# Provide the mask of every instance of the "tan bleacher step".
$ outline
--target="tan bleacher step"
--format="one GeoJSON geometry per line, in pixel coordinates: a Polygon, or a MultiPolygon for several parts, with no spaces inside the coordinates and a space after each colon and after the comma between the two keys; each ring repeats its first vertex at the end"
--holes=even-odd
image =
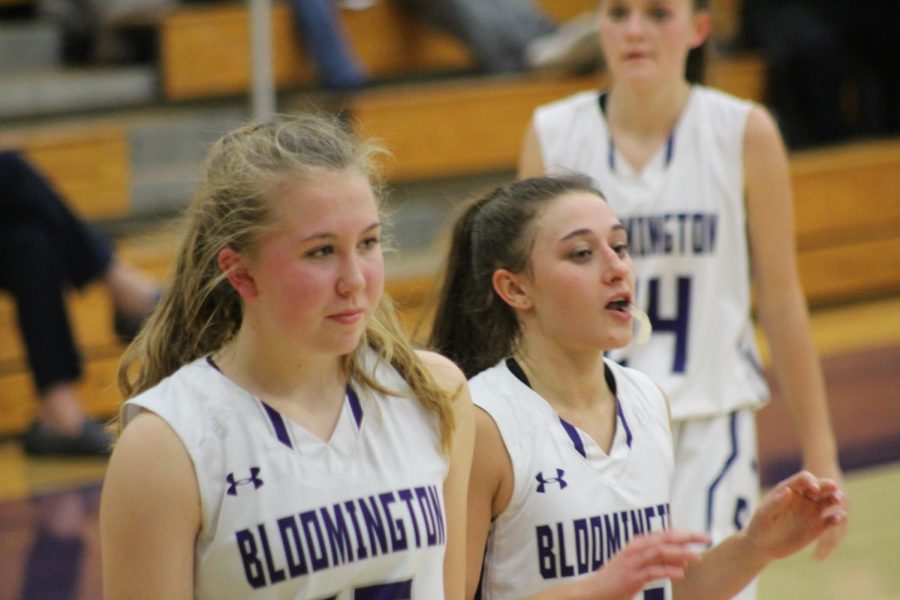
{"type": "Polygon", "coordinates": [[[705,83],[741,98],[745,98],[763,104],[765,103],[765,94],[766,62],[760,55],[751,53],[716,58],[710,63],[705,83]]]}
{"type": "MultiPolygon", "coordinates": [[[[249,12],[246,5],[213,3],[208,5],[181,6],[164,18],[159,30],[160,58],[163,91],[166,97],[173,100],[210,97],[239,93],[249,90],[251,74],[251,58],[249,12]]],[[[272,9],[272,32],[273,76],[277,86],[282,86],[311,81],[312,71],[301,59],[297,42],[291,31],[292,24],[287,6],[278,3],[272,9]]]]}
{"type": "Polygon", "coordinates": [[[21,129],[3,132],[0,136],[0,148],[21,150],[63,195],[77,214],[86,219],[93,220],[120,218],[128,215],[130,211],[129,195],[130,173],[129,147],[125,128],[118,124],[104,122],[21,129]]]}
{"type": "Polygon", "coordinates": [[[379,139],[391,153],[385,163],[386,177],[393,181],[416,180],[455,175],[462,175],[514,168],[525,131],[533,110],[540,105],[598,84],[598,75],[578,77],[556,78],[523,77],[482,77],[423,85],[396,86],[388,89],[360,93],[347,105],[363,136],[379,139]]]}
{"type": "MultiPolygon", "coordinates": [[[[0,436],[14,435],[23,432],[35,417],[37,407],[32,383],[28,371],[22,371],[0,374],[0,436]]],[[[87,412],[96,418],[105,419],[115,414],[121,402],[121,397],[116,388],[115,383],[118,360],[118,355],[93,359],[85,363],[85,375],[79,385],[82,401],[87,412]]]]}
{"type": "MultiPolygon", "coordinates": [[[[249,11],[246,5],[229,3],[200,6],[183,6],[164,18],[160,31],[160,51],[163,89],[168,99],[200,98],[248,92],[251,79],[251,64],[249,11]]],[[[349,38],[363,65],[374,78],[421,72],[460,70],[471,66],[471,61],[464,49],[448,37],[414,22],[390,2],[381,2],[364,11],[342,11],[341,15],[349,38]]],[[[295,35],[289,6],[277,2],[272,8],[272,36],[273,78],[278,87],[313,83],[313,71],[295,35]]]]}
{"type": "Polygon", "coordinates": [[[836,240],[836,245],[801,251],[798,256],[798,265],[806,296],[812,307],[848,302],[900,293],[900,232],[895,232],[895,236],[878,239],[860,240],[843,244],[836,240]]]}
{"type": "MultiPolygon", "coordinates": [[[[834,246],[852,240],[863,240],[873,237],[900,237],[900,138],[886,140],[859,142],[819,149],[794,152],[790,157],[791,175],[795,199],[797,241],[800,249],[834,246]]],[[[896,269],[900,276],[900,255],[897,255],[896,269]]]]}

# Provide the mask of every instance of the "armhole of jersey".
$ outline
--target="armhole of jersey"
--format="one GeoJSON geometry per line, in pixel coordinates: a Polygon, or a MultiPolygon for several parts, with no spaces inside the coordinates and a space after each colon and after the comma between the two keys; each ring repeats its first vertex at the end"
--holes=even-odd
{"type": "MultiPolygon", "coordinates": [[[[490,409],[481,404],[477,405],[493,422],[498,432],[510,463],[512,474],[511,490],[509,500],[503,512],[494,519],[500,518],[503,514],[515,509],[523,499],[516,497],[520,494],[517,486],[519,478],[516,473],[521,470],[523,459],[518,447],[511,447],[511,443],[518,437],[515,431],[511,431],[509,426],[505,427],[500,424],[498,417],[508,416],[506,420],[512,424],[515,420],[515,416],[511,414],[506,405],[501,403],[491,402],[490,409]],[[497,412],[505,412],[507,415],[498,415],[497,412]],[[498,404],[502,404],[498,410],[498,404]]],[[[516,424],[511,427],[518,428],[516,424]]]]}

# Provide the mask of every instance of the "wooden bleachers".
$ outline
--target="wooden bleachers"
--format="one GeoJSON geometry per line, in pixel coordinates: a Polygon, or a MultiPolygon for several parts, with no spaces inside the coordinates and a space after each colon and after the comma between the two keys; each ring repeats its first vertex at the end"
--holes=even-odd
{"type": "Polygon", "coordinates": [[[862,142],[823,149],[798,152],[790,156],[795,199],[797,242],[800,272],[809,301],[814,306],[847,301],[900,290],[900,139],[862,142]]]}
{"type": "Polygon", "coordinates": [[[98,220],[126,217],[130,212],[129,191],[130,176],[129,149],[125,127],[118,124],[104,122],[52,127],[26,128],[3,132],[0,136],[0,149],[18,149],[43,172],[52,183],[70,202],[73,209],[84,218],[98,220]]]}
{"type": "Polygon", "coordinates": [[[554,79],[528,78],[477,78],[446,82],[425,87],[414,85],[361,93],[348,102],[348,111],[353,117],[362,135],[380,140],[391,153],[384,165],[386,177],[392,181],[421,180],[430,178],[510,169],[514,168],[523,136],[533,110],[539,105],[596,85],[597,77],[591,76],[554,79]]]}
{"type": "MultiPolygon", "coordinates": [[[[181,7],[165,17],[160,26],[160,53],[163,87],[167,98],[177,100],[243,93],[249,90],[251,78],[249,10],[246,3],[227,3],[181,7]]],[[[417,74],[434,74],[471,69],[473,64],[469,53],[460,43],[410,17],[389,0],[382,0],[370,8],[360,11],[342,10],[340,15],[349,40],[360,61],[374,79],[380,79],[417,74]]],[[[273,76],[278,87],[307,84],[313,81],[312,70],[295,35],[289,8],[285,3],[275,3],[272,13],[273,76]]],[[[595,8],[595,0],[539,0],[551,18],[562,20],[595,8]]]]}
{"type": "MultiPolygon", "coordinates": [[[[856,143],[812,151],[794,153],[791,157],[792,177],[796,201],[796,229],[801,277],[811,306],[817,307],[900,293],[900,155],[900,139],[856,143]]],[[[103,290],[96,286],[79,295],[73,294],[70,300],[71,314],[79,345],[86,359],[86,375],[83,385],[90,409],[95,415],[108,415],[114,412],[120,400],[113,384],[115,365],[122,348],[115,339],[110,323],[111,307],[103,290]]],[[[0,295],[0,436],[22,430],[31,418],[34,410],[33,393],[15,323],[12,304],[8,297],[0,295]]],[[[401,319],[408,328],[414,325],[429,292],[438,265],[438,257],[434,257],[427,272],[414,273],[388,281],[388,290],[402,308],[401,319]]],[[[160,277],[168,271],[174,250],[171,233],[127,240],[120,244],[119,253],[128,261],[160,277]]]]}
{"type": "MultiPolygon", "coordinates": [[[[79,350],[84,360],[84,376],[80,386],[87,409],[94,415],[107,416],[114,413],[121,400],[114,383],[117,364],[123,348],[112,329],[112,303],[101,284],[96,283],[79,293],[72,292],[67,299],[70,319],[79,350]]],[[[15,309],[11,296],[0,292],[0,437],[24,430],[33,417],[35,408],[34,391],[15,317],[15,309]]],[[[168,274],[174,252],[171,233],[161,232],[146,236],[137,236],[121,241],[116,249],[120,257],[161,280],[168,274]]]]}

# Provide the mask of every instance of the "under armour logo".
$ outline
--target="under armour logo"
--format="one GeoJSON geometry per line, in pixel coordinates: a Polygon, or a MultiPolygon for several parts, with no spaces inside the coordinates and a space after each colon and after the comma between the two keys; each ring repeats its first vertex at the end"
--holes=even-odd
{"type": "Polygon", "coordinates": [[[237,496],[237,487],[242,485],[251,484],[251,482],[256,490],[263,485],[264,481],[258,477],[260,471],[260,467],[250,467],[250,477],[238,480],[235,479],[234,473],[229,473],[226,478],[229,485],[227,492],[228,495],[237,496]]]}
{"type": "Polygon", "coordinates": [[[536,489],[537,493],[545,493],[545,488],[546,484],[555,483],[559,484],[561,490],[569,485],[563,480],[564,473],[564,469],[556,468],[557,477],[545,478],[542,472],[540,472],[536,475],[536,479],[539,483],[536,489]]]}
{"type": "Polygon", "coordinates": [[[739,496],[736,502],[733,523],[737,531],[738,530],[742,530],[748,519],[750,511],[749,503],[747,499],[739,496]]]}

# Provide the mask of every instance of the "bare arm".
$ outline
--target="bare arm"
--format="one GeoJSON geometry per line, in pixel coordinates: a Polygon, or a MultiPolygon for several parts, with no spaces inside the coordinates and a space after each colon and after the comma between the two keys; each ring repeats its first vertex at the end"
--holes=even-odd
{"type": "Polygon", "coordinates": [[[431,352],[418,352],[437,381],[449,389],[457,390],[454,402],[455,429],[451,449],[449,471],[444,483],[444,500],[446,521],[447,541],[444,564],[444,597],[448,599],[458,599],[463,597],[466,579],[465,574],[466,564],[464,530],[466,519],[467,495],[474,440],[474,410],[463,373],[450,360],[431,352]]]}
{"type": "Polygon", "coordinates": [[[523,179],[545,175],[545,167],[539,139],[535,127],[533,120],[529,125],[525,136],[520,154],[518,169],[518,178],[523,179]]]}
{"type": "MultiPolygon", "coordinates": [[[[759,321],[769,343],[775,376],[788,402],[803,453],[804,467],[816,475],[842,481],[836,445],[829,414],[823,377],[810,331],[807,307],[797,268],[793,206],[787,154],[776,124],[765,110],[757,107],[750,113],[744,143],[744,159],[750,244],[759,321]]],[[[837,545],[847,530],[845,525],[834,529],[819,543],[815,556],[822,559],[837,545]]]]}
{"type": "Polygon", "coordinates": [[[191,460],[178,437],[161,418],[152,413],[146,412],[137,416],[125,429],[111,457],[102,491],[100,517],[104,597],[111,600],[148,598],[190,599],[193,595],[194,545],[201,521],[199,492],[191,460]]]}
{"type": "Polygon", "coordinates": [[[801,472],[778,484],[765,497],[747,527],[703,554],[702,560],[688,567],[684,580],[673,582],[674,597],[695,600],[725,600],[737,594],[772,561],[791,555],[834,528],[839,527],[847,520],[841,492],[836,483],[830,480],[818,479],[808,472],[801,472]]]}

